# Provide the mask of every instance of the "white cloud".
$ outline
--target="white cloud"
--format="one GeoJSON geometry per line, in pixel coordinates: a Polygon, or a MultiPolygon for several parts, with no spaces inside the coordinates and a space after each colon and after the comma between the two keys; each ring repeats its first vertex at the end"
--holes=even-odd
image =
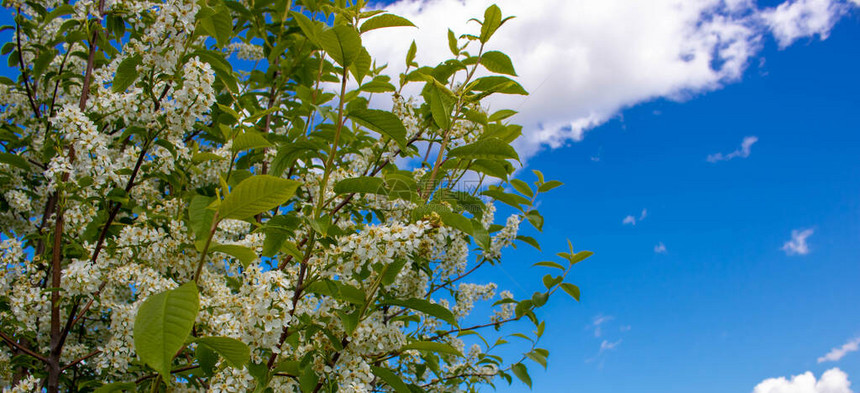
{"type": "Polygon", "coordinates": [[[606,351],[613,350],[619,345],[620,345],[622,341],[620,338],[619,340],[612,342],[606,341],[608,340],[603,340],[600,347],[600,353],[602,353],[606,351]]]}
{"type": "MultiPolygon", "coordinates": [[[[769,27],[781,48],[785,48],[799,38],[817,35],[823,39],[827,38],[831,29],[846,10],[845,4],[829,0],[798,0],[784,2],[774,9],[770,9],[762,13],[762,18],[769,27]]],[[[856,4],[860,4],[860,0],[853,0],[856,4]]]]}
{"type": "Polygon", "coordinates": [[[707,157],[707,161],[713,163],[721,161],[727,161],[737,157],[743,158],[747,158],[751,153],[751,146],[758,141],[758,137],[754,136],[749,136],[744,138],[739,149],[725,155],[718,153],[712,154],[707,157]]]}
{"type": "Polygon", "coordinates": [[[614,319],[614,317],[610,316],[605,316],[601,314],[594,317],[591,327],[594,329],[594,337],[601,337],[603,332],[601,325],[614,319]]]}
{"type": "Polygon", "coordinates": [[[860,348],[860,336],[847,342],[838,348],[834,348],[829,352],[823,356],[818,358],[818,363],[821,363],[829,361],[838,361],[848,353],[858,351],[860,348]]]}
{"type": "Polygon", "coordinates": [[[809,371],[805,373],[791,377],[791,380],[784,377],[767,379],[758,384],[754,389],[752,393],[853,393],[850,387],[851,384],[846,373],[837,368],[833,368],[823,373],[817,382],[815,376],[809,371]]]}
{"type": "Polygon", "coordinates": [[[667,250],[665,245],[663,245],[665,244],[661,242],[654,247],[654,252],[659,254],[663,254],[667,253],[667,250]]]}
{"type": "Polygon", "coordinates": [[[363,43],[381,63],[389,63],[389,73],[398,73],[404,69],[404,54],[414,38],[417,42],[419,63],[435,64],[451,56],[445,38],[449,26],[458,34],[475,32],[478,27],[470,18],[481,18],[486,7],[497,2],[504,14],[516,16],[502,27],[489,43],[488,50],[500,50],[509,54],[514,61],[521,83],[532,94],[528,97],[496,95],[489,97],[493,109],[509,108],[521,111],[513,120],[524,125],[524,137],[517,142],[521,157],[529,158],[543,146],[558,147],[583,138],[586,131],[616,116],[622,109],[662,97],[679,100],[716,89],[740,79],[745,68],[761,49],[765,36],[772,31],[783,45],[805,35],[816,34],[823,39],[847,6],[844,0],[795,0],[779,7],[760,10],[752,0],[660,0],[640,1],[618,0],[552,0],[532,1],[510,0],[401,0],[385,7],[392,12],[407,17],[419,27],[376,30],[363,35],[363,43]]]}
{"type": "Polygon", "coordinates": [[[622,220],[622,224],[625,225],[636,225],[637,221],[641,221],[645,219],[647,216],[647,209],[643,209],[641,213],[640,214],[638,219],[632,215],[628,215],[622,220]]]}
{"type": "Polygon", "coordinates": [[[788,255],[807,255],[810,251],[807,242],[807,238],[813,234],[815,230],[811,229],[799,230],[792,230],[791,236],[791,240],[785,242],[781,249],[788,255]]]}

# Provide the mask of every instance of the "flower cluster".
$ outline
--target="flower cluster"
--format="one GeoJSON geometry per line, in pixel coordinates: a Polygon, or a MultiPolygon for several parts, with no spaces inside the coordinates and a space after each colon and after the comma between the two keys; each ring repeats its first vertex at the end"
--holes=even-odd
{"type": "Polygon", "coordinates": [[[22,72],[17,82],[0,81],[0,162],[0,387],[5,392],[89,389],[112,383],[131,383],[154,392],[164,387],[157,372],[165,372],[171,391],[375,392],[397,384],[390,375],[428,392],[470,392],[509,370],[482,337],[467,337],[483,328],[511,320],[516,306],[511,293],[504,290],[492,316],[470,329],[479,303],[497,299],[498,284],[481,281],[475,272],[500,262],[504,249],[514,244],[522,219],[532,213],[534,198],[482,192],[482,186],[464,191],[456,187],[464,176],[505,184],[514,159],[510,149],[487,151],[513,139],[499,134],[506,124],[490,118],[481,100],[491,91],[469,91],[479,59],[459,56],[436,69],[422,66],[395,85],[360,44],[365,20],[376,15],[344,8],[329,0],[319,3],[331,28],[287,7],[290,2],[151,0],[50,0],[27,3],[8,0],[23,50],[14,48],[9,63],[22,72]],[[160,325],[162,366],[148,357],[141,331],[160,325]],[[182,299],[192,312],[178,306],[148,307],[191,286],[197,297],[182,299]],[[503,226],[496,223],[496,200],[520,202],[503,226]],[[390,109],[368,104],[376,93],[394,93],[390,109]],[[425,87],[419,96],[402,94],[409,82],[425,87]],[[164,352],[170,334],[181,335],[178,346],[164,352]],[[190,332],[175,332],[186,321],[190,332]],[[218,40],[205,35],[217,30],[218,40]]]}

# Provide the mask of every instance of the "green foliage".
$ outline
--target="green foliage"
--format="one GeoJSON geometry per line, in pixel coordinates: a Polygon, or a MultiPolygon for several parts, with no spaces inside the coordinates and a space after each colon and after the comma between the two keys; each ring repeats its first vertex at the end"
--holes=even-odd
{"type": "Polygon", "coordinates": [[[193,340],[199,347],[205,347],[219,354],[234,367],[240,368],[246,365],[250,360],[250,350],[247,345],[235,339],[224,337],[204,337],[193,340]]]}
{"type": "Polygon", "coordinates": [[[185,342],[193,327],[199,307],[198,289],[195,283],[189,282],[173,290],[162,292],[151,296],[139,307],[134,326],[134,344],[136,352],[142,361],[159,373],[165,382],[169,382],[172,360],[185,342]]]}
{"type": "Polygon", "coordinates": [[[295,193],[300,183],[296,181],[265,175],[254,175],[242,181],[225,196],[218,209],[219,218],[244,219],[272,209],[288,201],[295,193]]]}
{"type": "Polygon", "coordinates": [[[390,27],[405,26],[416,27],[413,23],[407,19],[393,14],[383,14],[374,17],[368,20],[361,25],[360,30],[361,33],[376,29],[390,27]]]}
{"type": "Polygon", "coordinates": [[[415,25],[403,17],[342,0],[259,1],[207,0],[128,7],[121,2],[101,10],[92,2],[73,2],[50,9],[42,2],[24,2],[11,30],[27,38],[0,46],[18,79],[0,78],[10,95],[0,110],[7,121],[0,127],[0,209],[4,238],[20,243],[22,251],[0,273],[15,272],[14,289],[0,294],[0,308],[14,301],[36,309],[50,297],[52,315],[2,314],[0,330],[33,349],[74,346],[86,349],[84,357],[69,362],[55,350],[47,354],[18,352],[8,369],[44,381],[45,390],[103,392],[184,389],[327,392],[348,390],[343,375],[370,369],[365,389],[411,393],[448,390],[477,391],[480,387],[516,377],[532,386],[525,362],[547,366],[548,351],[537,347],[546,327],[539,312],[559,289],[578,301],[581,291],[569,277],[573,266],[592,255],[587,251],[557,253],[563,262],[542,261],[534,266],[548,269],[529,297],[496,297],[490,322],[467,325],[479,285],[466,285],[480,272],[501,262],[507,245],[541,248],[538,238],[518,233],[522,221],[541,232],[545,220],[538,207],[545,193],[562,184],[535,171],[533,180],[514,172],[522,163],[513,144],[523,134],[512,109],[489,110],[487,99],[495,94],[525,95],[510,56],[493,48],[493,37],[508,19],[497,5],[488,7],[471,32],[439,38],[452,57],[437,64],[419,64],[414,40],[405,55],[406,72],[395,76],[362,45],[363,34],[399,34],[410,29],[371,31],[415,25]],[[503,359],[499,347],[518,344],[523,356],[503,359]],[[132,336],[118,329],[135,309],[132,336]],[[43,294],[38,303],[14,297],[35,291],[43,294]],[[509,323],[522,320],[533,323],[533,331],[509,323]],[[482,352],[463,353],[474,343],[482,352]]]}
{"type": "Polygon", "coordinates": [[[348,67],[358,58],[362,51],[361,40],[359,34],[354,28],[344,25],[339,25],[324,31],[318,36],[319,42],[322,47],[337,63],[343,67],[348,67]]]}

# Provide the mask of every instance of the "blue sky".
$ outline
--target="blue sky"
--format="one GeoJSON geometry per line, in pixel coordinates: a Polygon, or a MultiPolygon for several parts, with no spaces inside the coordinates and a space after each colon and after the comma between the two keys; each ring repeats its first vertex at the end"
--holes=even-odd
{"type": "MultiPolygon", "coordinates": [[[[526,165],[567,184],[541,198],[541,210],[548,219],[540,240],[548,254],[563,249],[569,237],[577,248],[595,251],[595,256],[575,268],[574,275],[584,294],[580,305],[558,297],[542,312],[549,324],[543,346],[552,350],[547,372],[531,367],[535,392],[750,392],[765,379],[812,372],[816,377],[836,366],[853,381],[860,380],[860,353],[847,353],[840,361],[817,363],[818,358],[860,335],[860,285],[860,125],[860,81],[857,39],[860,35],[860,13],[853,9],[833,27],[826,39],[804,38],[781,50],[774,37],[767,37],[740,77],[712,91],[691,94],[680,101],[663,99],[647,100],[615,114],[603,124],[588,130],[582,141],[566,141],[560,148],[540,150],[526,165]],[[792,237],[792,230],[812,229],[806,255],[790,255],[782,248],[792,237]],[[736,151],[747,136],[758,137],[747,156],[711,163],[708,155],[736,151]],[[621,224],[628,214],[638,219],[636,225],[621,224]],[[597,319],[602,319],[599,336],[594,330],[597,319]],[[615,347],[601,352],[603,342],[615,347]],[[666,253],[654,252],[662,242],[666,253]],[[639,221],[643,208],[648,215],[639,221]]],[[[508,254],[501,271],[487,276],[504,287],[524,286],[518,297],[538,289],[541,272],[527,266],[548,257],[524,247],[508,254]]],[[[501,392],[526,392],[526,386],[499,387],[501,392]]]]}
{"type": "MultiPolygon", "coordinates": [[[[854,18],[839,23],[828,39],[777,51],[770,45],[761,53],[767,60],[764,67],[750,69],[740,82],[682,103],[659,100],[632,108],[589,133],[583,141],[540,153],[528,163],[567,185],[543,198],[541,207],[548,219],[542,240],[548,250],[557,247],[567,238],[597,254],[575,270],[584,294],[580,306],[557,300],[545,312],[549,325],[545,345],[554,350],[547,373],[535,372],[535,391],[554,391],[613,392],[748,392],[764,378],[814,371],[816,375],[836,365],[851,376],[860,376],[860,354],[848,354],[838,363],[817,364],[815,359],[860,333],[860,286],[856,285],[860,274],[860,111],[857,39],[860,26],[854,18]],[[781,248],[795,229],[813,228],[807,255],[788,256],[781,248]],[[748,157],[715,163],[706,162],[708,154],[733,151],[750,134],[759,138],[748,157]],[[596,337],[588,327],[598,315],[614,317],[603,324],[603,337],[596,337]],[[597,355],[602,341],[624,341],[589,364],[586,360],[597,355]],[[649,215],[634,226],[621,224],[626,215],[638,216],[646,208],[649,215]],[[663,242],[666,254],[654,253],[654,246],[663,242]]],[[[509,260],[516,266],[537,257],[524,249],[509,260]]],[[[500,391],[523,391],[517,387],[500,391]]]]}

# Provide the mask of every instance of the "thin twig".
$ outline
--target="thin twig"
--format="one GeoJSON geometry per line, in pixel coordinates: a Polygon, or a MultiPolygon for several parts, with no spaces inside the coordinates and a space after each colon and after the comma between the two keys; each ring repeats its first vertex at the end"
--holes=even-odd
{"type": "Polygon", "coordinates": [[[103,351],[99,350],[94,351],[79,358],[74,360],[61,368],[61,372],[82,362],[88,359],[101,353],[103,351]]]}

